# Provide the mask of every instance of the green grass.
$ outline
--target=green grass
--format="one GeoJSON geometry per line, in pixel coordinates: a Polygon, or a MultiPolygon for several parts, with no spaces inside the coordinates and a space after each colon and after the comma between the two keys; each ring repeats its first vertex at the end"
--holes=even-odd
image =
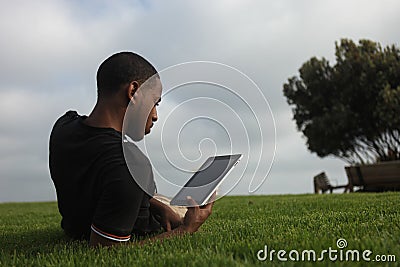
{"type": "MultiPolygon", "coordinates": [[[[400,258],[400,214],[399,209],[400,193],[355,194],[263,196],[227,197],[217,201],[212,215],[197,233],[150,244],[138,248],[134,243],[124,247],[90,249],[85,242],[72,242],[65,237],[59,225],[60,219],[56,203],[18,203],[0,204],[0,266],[176,266],[226,266],[271,265],[269,260],[262,262],[258,261],[256,253],[266,245],[271,249],[288,251],[295,249],[299,251],[312,249],[319,253],[325,249],[337,249],[335,241],[339,238],[346,238],[348,245],[346,249],[373,250],[373,257],[378,254],[395,254],[397,262],[386,263],[379,266],[399,266],[400,258]]],[[[280,262],[275,255],[272,265],[286,266],[310,266],[316,264],[322,266],[366,266],[366,262],[347,262],[343,261],[331,262],[326,254],[324,262],[280,262]]],[[[375,266],[376,262],[367,265],[375,266]]]]}

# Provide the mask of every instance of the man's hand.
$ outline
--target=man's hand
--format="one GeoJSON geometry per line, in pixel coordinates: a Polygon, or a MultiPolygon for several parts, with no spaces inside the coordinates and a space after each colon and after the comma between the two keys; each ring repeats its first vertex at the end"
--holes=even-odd
{"type": "Polygon", "coordinates": [[[192,198],[188,197],[188,202],[191,207],[188,207],[188,210],[185,215],[183,222],[183,226],[182,226],[185,230],[187,232],[191,233],[196,232],[199,228],[206,220],[211,214],[212,213],[212,209],[215,199],[216,194],[214,193],[212,197],[211,198],[211,202],[205,205],[200,207],[192,198]]]}
{"type": "Polygon", "coordinates": [[[183,221],[181,217],[167,205],[158,200],[154,198],[150,199],[150,208],[153,213],[161,224],[161,225],[164,229],[164,230],[168,232],[178,227],[183,224],[183,221]]]}
{"type": "Polygon", "coordinates": [[[159,220],[164,230],[168,232],[178,227],[183,224],[183,221],[181,217],[174,211],[171,208],[166,205],[165,205],[164,209],[161,211],[159,220]]]}

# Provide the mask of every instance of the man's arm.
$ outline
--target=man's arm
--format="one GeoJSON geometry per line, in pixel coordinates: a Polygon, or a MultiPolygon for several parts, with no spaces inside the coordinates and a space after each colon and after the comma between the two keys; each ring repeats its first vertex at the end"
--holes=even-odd
{"type": "MultiPolygon", "coordinates": [[[[172,230],[144,240],[137,243],[140,245],[149,242],[163,239],[181,235],[188,233],[193,233],[197,231],[200,227],[212,213],[213,202],[206,205],[200,207],[192,198],[188,199],[189,204],[194,207],[189,207],[183,220],[183,224],[176,228],[172,230]]],[[[127,242],[121,242],[113,241],[109,239],[102,237],[92,230],[91,233],[89,245],[93,247],[98,246],[110,246],[129,243],[127,242]]]]}
{"type": "Polygon", "coordinates": [[[156,217],[161,224],[165,231],[170,231],[178,227],[183,224],[183,219],[173,210],[167,205],[158,200],[153,197],[149,200],[150,204],[150,210],[156,217]]]}

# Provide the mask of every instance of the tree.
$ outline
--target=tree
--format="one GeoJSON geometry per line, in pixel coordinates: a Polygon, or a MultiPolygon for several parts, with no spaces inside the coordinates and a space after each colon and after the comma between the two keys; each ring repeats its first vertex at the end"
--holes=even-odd
{"type": "Polygon", "coordinates": [[[289,105],[293,106],[293,118],[296,122],[297,128],[305,136],[308,148],[311,152],[315,152],[320,157],[325,157],[331,155],[338,157],[352,164],[357,163],[370,163],[379,161],[396,160],[400,159],[400,49],[393,45],[382,48],[380,44],[369,40],[360,40],[358,45],[347,39],[342,39],[339,43],[335,43],[336,51],[335,56],[336,62],[332,67],[326,58],[318,59],[314,57],[304,63],[299,70],[300,77],[295,76],[289,79],[283,86],[283,91],[289,105]]]}

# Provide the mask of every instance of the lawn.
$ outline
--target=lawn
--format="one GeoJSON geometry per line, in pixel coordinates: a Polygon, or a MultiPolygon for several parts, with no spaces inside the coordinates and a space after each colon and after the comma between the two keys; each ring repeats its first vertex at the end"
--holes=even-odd
{"type": "MultiPolygon", "coordinates": [[[[393,254],[396,258],[396,262],[379,263],[380,266],[400,266],[400,213],[399,209],[400,193],[382,193],[376,194],[354,193],[352,194],[260,196],[229,196],[217,201],[212,215],[197,233],[150,244],[140,247],[134,244],[110,249],[104,248],[90,249],[85,242],[72,242],[65,237],[59,226],[60,218],[56,203],[14,203],[0,204],[0,266],[181,266],[236,266],[259,265],[299,266],[354,266],[377,265],[376,254],[384,259],[393,261],[393,254]],[[349,251],[358,250],[361,262],[345,261],[346,254],[350,260],[354,259],[349,251]],[[268,257],[263,261],[258,260],[257,253],[264,249],[266,245],[268,257]],[[340,238],[345,239],[347,246],[339,249],[336,242],[340,238]],[[365,256],[371,260],[370,264],[361,259],[364,250],[373,251],[365,256]],[[307,254],[309,250],[315,251],[317,262],[308,261],[308,256],[312,258],[312,254],[307,254]],[[338,256],[335,262],[330,260],[328,252],[322,254],[323,250],[330,249],[338,252],[331,251],[331,257],[338,256]],[[284,250],[286,254],[281,254],[281,258],[287,258],[286,262],[280,261],[277,254],[278,250],[284,250]],[[271,250],[275,250],[272,255],[272,263],[270,259],[271,250]]],[[[258,254],[261,258],[266,255],[263,251],[258,254]]]]}

